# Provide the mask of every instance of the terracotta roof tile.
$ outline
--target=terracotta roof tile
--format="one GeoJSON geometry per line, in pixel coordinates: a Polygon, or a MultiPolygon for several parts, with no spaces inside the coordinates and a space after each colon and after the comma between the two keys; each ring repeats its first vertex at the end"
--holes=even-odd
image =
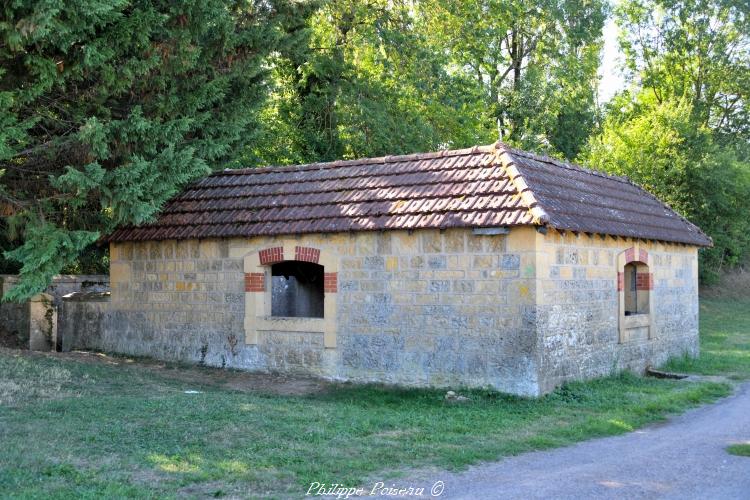
{"type": "Polygon", "coordinates": [[[547,225],[560,229],[704,245],[711,245],[711,240],[696,227],[629,180],[589,170],[554,159],[516,150],[500,143],[459,150],[283,167],[225,170],[194,182],[166,205],[155,222],[145,226],[120,228],[108,237],[108,241],[178,239],[397,229],[547,225]]]}

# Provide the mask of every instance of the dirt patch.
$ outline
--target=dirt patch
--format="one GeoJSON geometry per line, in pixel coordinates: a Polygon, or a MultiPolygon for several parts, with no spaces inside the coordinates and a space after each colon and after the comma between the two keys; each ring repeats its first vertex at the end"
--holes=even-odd
{"type": "Polygon", "coordinates": [[[245,392],[274,394],[279,395],[306,395],[320,393],[329,389],[333,383],[324,380],[311,377],[294,376],[282,374],[262,373],[171,363],[152,359],[110,355],[98,352],[78,351],[61,353],[53,352],[14,351],[13,354],[25,356],[39,356],[85,363],[135,367],[152,372],[157,375],[172,380],[184,382],[187,390],[196,386],[207,385],[245,392]]]}
{"type": "Polygon", "coordinates": [[[244,392],[257,392],[281,395],[305,395],[323,392],[331,385],[327,382],[320,379],[292,376],[280,374],[255,373],[236,370],[224,370],[216,368],[160,365],[162,366],[148,366],[163,376],[171,379],[196,384],[206,384],[244,392]]]}

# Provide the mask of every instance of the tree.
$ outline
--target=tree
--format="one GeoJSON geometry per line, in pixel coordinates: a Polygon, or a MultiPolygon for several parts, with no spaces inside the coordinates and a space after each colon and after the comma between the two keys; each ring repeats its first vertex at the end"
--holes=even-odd
{"type": "Polygon", "coordinates": [[[429,28],[425,30],[435,51],[447,50],[451,62],[459,71],[473,78],[483,93],[488,118],[493,122],[498,119],[506,134],[506,140],[526,148],[541,149],[573,158],[585,142],[593,126],[596,82],[602,30],[606,14],[605,3],[601,1],[569,0],[546,0],[542,2],[525,0],[476,0],[461,2],[446,0],[425,0],[419,6],[429,28]]]}
{"type": "Polygon", "coordinates": [[[732,0],[624,0],[615,10],[616,20],[621,30],[620,43],[624,53],[627,73],[633,82],[632,88],[616,97],[609,106],[608,113],[600,135],[592,137],[582,158],[595,166],[613,172],[627,175],[667,201],[678,211],[701,226],[714,240],[715,247],[701,252],[701,276],[711,281],[723,268],[739,264],[750,252],[748,236],[750,213],[745,200],[750,192],[750,118],[748,100],[750,90],[750,5],[732,0]]]}
{"type": "Polygon", "coordinates": [[[209,0],[174,2],[154,0],[89,0],[73,2],[46,1],[4,4],[0,30],[0,198],[8,227],[6,236],[17,236],[15,249],[5,253],[5,257],[20,264],[21,282],[4,299],[21,299],[43,290],[53,274],[74,263],[99,237],[119,225],[145,223],[185,183],[237,158],[243,147],[252,141],[258,127],[258,113],[268,91],[266,61],[268,53],[284,49],[286,24],[305,9],[282,0],[232,1],[209,0]]]}
{"type": "Polygon", "coordinates": [[[594,126],[596,74],[605,9],[602,0],[550,0],[542,5],[524,0],[511,1],[379,0],[328,0],[311,16],[308,25],[298,31],[308,37],[307,49],[283,53],[274,61],[276,89],[264,113],[264,139],[252,147],[247,159],[255,164],[329,160],[337,158],[402,153],[491,142],[497,139],[497,120],[501,120],[508,142],[574,157],[594,126]]]}
{"type": "Polygon", "coordinates": [[[621,44],[626,60],[626,66],[632,78],[637,79],[643,89],[653,94],[657,102],[684,98],[690,101],[693,122],[710,128],[721,135],[720,140],[747,140],[750,135],[750,23],[750,5],[747,1],[724,0],[625,0],[616,9],[616,20],[622,31],[621,44]]]}
{"type": "MultiPolygon", "coordinates": [[[[635,112],[609,115],[604,124],[602,134],[592,139],[583,160],[592,167],[619,175],[625,175],[667,203],[678,212],[701,227],[714,241],[714,247],[701,252],[701,275],[704,280],[712,280],[722,268],[737,264],[750,248],[750,216],[746,202],[750,189],[750,171],[733,150],[725,148],[716,142],[712,131],[706,126],[696,126],[693,120],[692,104],[688,99],[653,102],[653,97],[643,96],[635,112]]],[[[620,104],[629,105],[621,95],[620,104]]]]}
{"type": "Polygon", "coordinates": [[[448,60],[442,51],[436,51],[426,42],[425,26],[409,1],[369,0],[365,2],[350,0],[329,0],[320,4],[305,26],[298,26],[298,36],[307,38],[307,44],[279,54],[274,60],[274,79],[276,86],[264,112],[264,138],[251,148],[247,161],[256,164],[306,162],[431,150],[451,146],[463,146],[492,141],[495,136],[492,119],[483,120],[483,102],[475,84],[462,74],[450,74],[448,60]]]}

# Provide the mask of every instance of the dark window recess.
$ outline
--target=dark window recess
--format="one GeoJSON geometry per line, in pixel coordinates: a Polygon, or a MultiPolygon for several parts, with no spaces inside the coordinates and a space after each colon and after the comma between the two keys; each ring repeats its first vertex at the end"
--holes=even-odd
{"type": "Polygon", "coordinates": [[[641,314],[648,314],[649,298],[649,291],[646,286],[639,290],[638,281],[638,277],[639,273],[648,273],[648,266],[642,263],[637,263],[633,262],[626,265],[624,269],[624,288],[625,316],[629,316],[641,314]]]}
{"type": "Polygon", "coordinates": [[[285,317],[303,317],[324,318],[324,266],[312,263],[296,261],[285,261],[272,266],[272,316],[285,317]]]}

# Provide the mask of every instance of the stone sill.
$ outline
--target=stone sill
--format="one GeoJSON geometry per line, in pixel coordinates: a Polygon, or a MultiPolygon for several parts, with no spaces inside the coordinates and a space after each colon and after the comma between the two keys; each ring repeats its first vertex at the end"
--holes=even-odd
{"type": "Polygon", "coordinates": [[[624,327],[627,329],[646,327],[650,325],[650,314],[637,314],[637,315],[624,316],[624,327]]]}
{"type": "Polygon", "coordinates": [[[325,329],[325,319],[323,318],[263,316],[265,317],[257,317],[255,328],[259,331],[272,331],[308,333],[324,333],[325,329]]]}

